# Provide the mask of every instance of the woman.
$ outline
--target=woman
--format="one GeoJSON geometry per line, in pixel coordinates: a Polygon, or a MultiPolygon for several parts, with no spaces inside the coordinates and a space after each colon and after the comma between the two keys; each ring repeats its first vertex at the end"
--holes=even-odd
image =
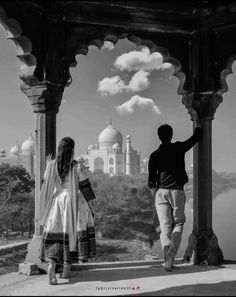
{"type": "Polygon", "coordinates": [[[71,263],[77,261],[85,261],[95,256],[95,236],[93,215],[88,200],[94,199],[95,197],[86,173],[86,166],[73,160],[74,156],[74,140],[66,136],[59,142],[57,155],[55,160],[48,161],[44,177],[44,182],[41,189],[40,202],[41,209],[40,216],[40,223],[44,228],[41,249],[41,260],[49,263],[48,270],[50,284],[57,284],[55,272],[56,264],[63,264],[63,277],[69,277],[71,263]]]}

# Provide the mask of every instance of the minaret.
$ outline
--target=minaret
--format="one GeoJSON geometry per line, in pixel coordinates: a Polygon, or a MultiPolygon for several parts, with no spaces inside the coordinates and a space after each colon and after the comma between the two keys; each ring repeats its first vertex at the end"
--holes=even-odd
{"type": "Polygon", "coordinates": [[[126,140],[126,173],[127,175],[131,175],[131,139],[130,135],[127,135],[126,140]]]}
{"type": "Polygon", "coordinates": [[[20,166],[20,147],[18,141],[16,141],[16,144],[18,148],[17,157],[17,165],[20,166]]]}

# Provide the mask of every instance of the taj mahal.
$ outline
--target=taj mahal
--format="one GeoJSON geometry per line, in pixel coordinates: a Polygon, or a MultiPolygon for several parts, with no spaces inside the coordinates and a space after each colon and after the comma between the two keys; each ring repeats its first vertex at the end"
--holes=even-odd
{"type": "Polygon", "coordinates": [[[127,134],[126,139],[125,148],[123,148],[123,138],[122,134],[119,130],[112,126],[112,122],[110,120],[110,124],[99,134],[98,141],[99,143],[94,145],[90,144],[86,153],[87,154],[80,155],[84,158],[86,166],[89,166],[91,171],[100,170],[111,175],[123,173],[129,175],[133,175],[141,172],[146,173],[147,171],[147,159],[141,160],[141,154],[136,150],[132,147],[131,136],[127,134]]]}
{"type": "MultiPolygon", "coordinates": [[[[101,171],[110,175],[118,174],[122,174],[132,175],[140,173],[147,173],[148,157],[141,161],[141,154],[132,147],[131,136],[127,134],[126,139],[125,148],[123,148],[123,138],[122,134],[119,130],[112,126],[112,121],[99,135],[98,140],[99,143],[94,145],[90,144],[88,147],[87,152],[76,158],[78,160],[82,160],[88,166],[90,171],[101,170],[101,171]]],[[[35,165],[36,161],[35,154],[35,139],[31,134],[20,146],[18,142],[7,152],[4,148],[0,150],[0,164],[5,163],[12,165],[22,166],[26,168],[32,178],[35,176],[35,165]]]]}

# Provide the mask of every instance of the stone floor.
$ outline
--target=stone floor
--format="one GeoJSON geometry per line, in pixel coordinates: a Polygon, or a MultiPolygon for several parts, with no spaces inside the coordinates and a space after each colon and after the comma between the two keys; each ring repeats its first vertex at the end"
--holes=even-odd
{"type": "Polygon", "coordinates": [[[167,272],[163,269],[161,260],[151,261],[124,262],[114,263],[87,264],[82,267],[73,267],[73,277],[69,279],[62,279],[58,278],[58,285],[52,286],[48,284],[48,279],[47,275],[25,276],[18,273],[12,273],[0,276],[0,296],[83,296],[118,296],[123,295],[158,296],[169,295],[188,296],[236,296],[236,261],[226,261],[222,266],[196,266],[184,264],[177,260],[173,272],[167,272]]]}

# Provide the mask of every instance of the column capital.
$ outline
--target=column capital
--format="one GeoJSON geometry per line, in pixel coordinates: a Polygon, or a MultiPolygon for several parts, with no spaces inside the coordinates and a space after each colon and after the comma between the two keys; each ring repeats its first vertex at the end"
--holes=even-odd
{"type": "Polygon", "coordinates": [[[21,91],[25,94],[26,94],[29,100],[35,114],[36,113],[53,112],[58,113],[62,98],[65,86],[63,85],[54,84],[43,81],[44,82],[37,82],[37,84],[33,84],[29,85],[25,83],[21,85],[21,91]]]}
{"type": "Polygon", "coordinates": [[[31,84],[31,85],[24,83],[20,85],[21,90],[28,98],[32,107],[34,112],[37,113],[39,112],[42,113],[46,111],[45,100],[44,96],[43,98],[42,96],[43,92],[47,89],[45,81],[40,83],[38,81],[37,84],[31,84]]]}
{"type": "Polygon", "coordinates": [[[197,92],[188,93],[184,94],[182,98],[182,102],[185,106],[187,109],[192,108],[196,109],[198,113],[198,114],[201,119],[209,120],[213,120],[214,119],[214,115],[219,105],[223,100],[223,98],[220,94],[216,93],[209,91],[211,92],[203,92],[195,93],[197,92]]]}

